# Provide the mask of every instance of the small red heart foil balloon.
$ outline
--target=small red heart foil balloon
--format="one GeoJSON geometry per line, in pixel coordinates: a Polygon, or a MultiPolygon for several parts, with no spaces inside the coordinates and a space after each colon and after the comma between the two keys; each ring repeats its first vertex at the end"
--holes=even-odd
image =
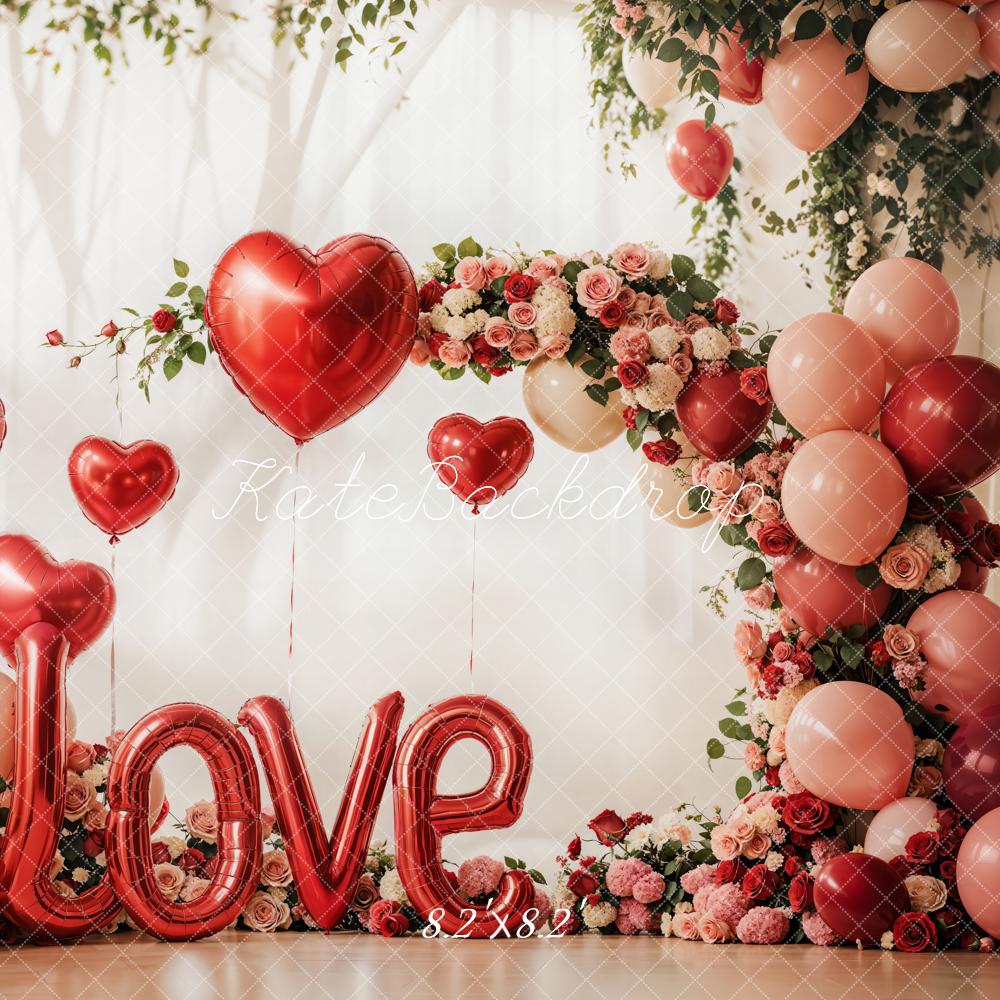
{"type": "Polygon", "coordinates": [[[256,409],[300,444],[348,420],[376,398],[398,374],[414,344],[419,310],[416,286],[410,266],[397,248],[384,239],[358,234],[341,237],[315,253],[275,232],[255,232],[240,239],[224,253],[212,274],[205,311],[213,345],[225,370],[256,409]]]}
{"type": "Polygon", "coordinates": [[[73,450],[67,463],[71,488],[82,511],[89,521],[116,540],[119,536],[144,524],[174,496],[180,473],[171,452],[166,446],[146,439],[126,446],[102,437],[90,436],[85,438],[73,450]]]}
{"type": "Polygon", "coordinates": [[[729,460],[739,454],[758,438],[773,411],[773,403],[759,404],[741,392],[739,371],[732,369],[720,375],[713,375],[703,372],[690,379],[677,401],[675,409],[681,429],[699,453],[715,461],[729,460]]]}
{"type": "Polygon", "coordinates": [[[719,42],[711,54],[719,66],[718,76],[720,97],[747,105],[759,104],[762,99],[763,60],[759,57],[747,61],[747,46],[740,41],[741,28],[738,24],[734,30],[722,29],[719,42]]]}
{"type": "Polygon", "coordinates": [[[115,585],[106,570],[92,563],[75,560],[59,563],[33,538],[22,535],[0,535],[0,651],[13,666],[15,641],[24,630],[36,622],[45,622],[58,628],[69,642],[69,658],[73,658],[93,644],[109,624],[116,608],[115,585]]]}
{"type": "Polygon", "coordinates": [[[718,194],[728,179],[734,163],[734,152],[732,143],[725,131],[715,123],[706,129],[701,119],[685,121],[675,129],[668,142],[666,156],[669,171],[680,187],[688,194],[702,201],[709,201],[718,194]]]}
{"type": "Polygon", "coordinates": [[[851,852],[834,857],[823,865],[816,877],[814,888],[814,902],[819,915],[834,932],[848,941],[870,946],[879,946],[881,936],[892,927],[898,917],[911,909],[908,892],[901,876],[888,862],[874,856],[856,852],[851,852]]]}
{"type": "Polygon", "coordinates": [[[527,469],[534,452],[532,432],[522,420],[510,417],[498,417],[483,423],[466,414],[454,413],[437,420],[428,436],[427,453],[440,479],[461,502],[473,504],[473,514],[482,506],[502,496],[515,486],[527,469]]]}

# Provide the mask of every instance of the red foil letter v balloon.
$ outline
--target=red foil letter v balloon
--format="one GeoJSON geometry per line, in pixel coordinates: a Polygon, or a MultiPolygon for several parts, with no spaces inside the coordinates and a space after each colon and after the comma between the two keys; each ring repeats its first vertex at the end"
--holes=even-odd
{"type": "Polygon", "coordinates": [[[534,903],[534,886],[528,873],[521,871],[506,871],[490,906],[474,906],[459,894],[442,865],[441,850],[443,836],[466,831],[488,830],[512,825],[520,815],[532,765],[531,739],[511,711],[486,696],[459,696],[434,705],[411,725],[401,742],[394,769],[395,828],[397,868],[410,902],[425,920],[434,918],[445,934],[476,938],[504,937],[503,926],[512,936],[534,903]],[[470,794],[439,795],[436,788],[440,767],[449,749],[462,739],[475,739],[488,749],[492,768],[484,787],[470,794]]]}
{"type": "Polygon", "coordinates": [[[255,232],[240,239],[224,253],[213,272],[207,296],[206,317],[219,359],[237,387],[261,413],[300,444],[348,420],[377,397],[399,372],[414,343],[419,310],[414,277],[404,257],[389,241],[359,233],[337,239],[315,253],[276,232],[255,232]]]}
{"type": "Polygon", "coordinates": [[[404,699],[398,691],[377,701],[368,713],[331,837],[326,841],[319,808],[290,715],[284,705],[273,697],[257,697],[247,702],[239,713],[239,723],[248,727],[256,742],[270,789],[277,822],[289,859],[299,899],[320,928],[328,931],[340,922],[353,898],[355,888],[363,869],[378,809],[392,765],[404,699]]]}

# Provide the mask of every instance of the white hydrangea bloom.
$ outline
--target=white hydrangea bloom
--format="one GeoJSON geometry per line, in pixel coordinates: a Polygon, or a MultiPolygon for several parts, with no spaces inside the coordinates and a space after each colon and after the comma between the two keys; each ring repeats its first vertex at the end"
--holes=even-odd
{"type": "Polygon", "coordinates": [[[407,897],[400,877],[397,870],[394,868],[386,871],[379,883],[379,892],[382,899],[392,900],[402,905],[407,904],[407,897]]]}
{"type": "Polygon", "coordinates": [[[651,352],[654,358],[665,362],[679,350],[681,342],[681,334],[677,329],[665,325],[656,327],[648,332],[648,336],[651,352]]]}
{"type": "Polygon", "coordinates": [[[430,321],[432,329],[436,332],[444,332],[447,324],[450,318],[450,315],[441,302],[433,306],[429,313],[430,321]]]}
{"type": "Polygon", "coordinates": [[[608,902],[600,902],[595,907],[585,903],[580,912],[584,923],[588,928],[595,929],[606,927],[613,923],[617,917],[617,909],[608,902]]]}
{"type": "Polygon", "coordinates": [[[724,332],[710,326],[696,331],[692,336],[692,348],[696,359],[709,361],[722,360],[727,358],[732,348],[731,342],[724,332]]]}
{"type": "Polygon", "coordinates": [[[473,290],[463,288],[447,289],[442,298],[442,305],[451,315],[455,316],[475,308],[481,304],[481,296],[473,290]]]}
{"type": "MultiPolygon", "coordinates": [[[[683,387],[683,381],[670,365],[659,363],[653,363],[648,366],[648,381],[635,390],[635,397],[640,405],[652,411],[662,411],[672,406],[683,387]]],[[[728,339],[722,338],[726,340],[728,355],[728,339]]]]}

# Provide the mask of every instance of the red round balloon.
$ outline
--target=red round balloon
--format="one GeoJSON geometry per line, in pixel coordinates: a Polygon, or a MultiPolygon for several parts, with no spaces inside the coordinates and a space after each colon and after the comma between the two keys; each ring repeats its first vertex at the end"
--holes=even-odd
{"type": "Polygon", "coordinates": [[[951,802],[973,822],[992,810],[1000,807],[1000,705],[995,705],[964,721],[953,734],[945,750],[942,767],[945,789],[951,802]]]}
{"type": "Polygon", "coordinates": [[[255,232],[240,239],[223,254],[213,273],[207,295],[206,316],[215,350],[225,370],[255,408],[300,444],[348,420],[377,397],[399,373],[415,340],[419,308],[413,272],[399,250],[384,239],[358,234],[341,237],[315,253],[276,232],[255,232]]]}
{"type": "Polygon", "coordinates": [[[676,414],[682,431],[691,442],[696,451],[714,461],[728,460],[739,454],[757,439],[770,417],[773,407],[770,401],[762,405],[747,397],[740,388],[740,372],[732,369],[720,375],[701,373],[690,379],[678,398],[676,405],[676,414]]]}
{"type": "Polygon", "coordinates": [[[111,621],[116,605],[114,584],[106,570],[92,563],[75,560],[59,563],[34,539],[23,535],[1,535],[0,540],[0,652],[13,664],[15,643],[19,634],[35,622],[47,622],[60,630],[69,641],[70,660],[94,643],[111,621]]]}
{"type": "Polygon", "coordinates": [[[1000,368],[980,358],[959,355],[934,359],[911,368],[899,378],[884,401],[880,427],[882,441],[898,458],[914,491],[926,496],[946,495],[970,489],[1000,469],[1000,368]]]}
{"type": "Polygon", "coordinates": [[[867,629],[874,625],[885,612],[892,597],[892,589],[881,579],[873,589],[858,580],[854,567],[837,564],[800,545],[793,555],[776,560],[773,569],[774,583],[779,599],[798,624],[815,635],[824,636],[828,628],[843,630],[853,625],[862,625],[867,629]]]}
{"type": "Polygon", "coordinates": [[[758,57],[748,61],[748,53],[746,45],[740,41],[741,28],[738,24],[734,30],[723,29],[720,34],[720,40],[711,54],[719,66],[718,76],[720,97],[751,106],[762,101],[763,60],[758,57]]]}
{"type": "Polygon", "coordinates": [[[472,504],[474,514],[482,506],[502,496],[515,486],[526,471],[533,456],[533,434],[522,420],[510,417],[498,417],[483,423],[463,413],[454,413],[438,419],[428,435],[427,453],[441,482],[462,502],[472,504]]]}
{"type": "Polygon", "coordinates": [[[715,123],[706,129],[702,119],[685,121],[675,129],[667,144],[666,155],[668,168],[674,179],[685,192],[700,200],[706,201],[715,197],[726,183],[734,164],[734,152],[732,143],[725,131],[715,123]]]}
{"type": "Polygon", "coordinates": [[[88,436],[75,447],[69,458],[68,471],[71,488],[85,516],[98,528],[111,536],[113,542],[119,536],[144,524],[174,496],[180,472],[169,448],[154,441],[144,440],[128,445],[97,436],[88,436]]]}
{"type": "Polygon", "coordinates": [[[867,854],[852,852],[834,857],[823,865],[816,877],[814,888],[814,904],[819,915],[834,932],[846,940],[872,946],[879,944],[882,935],[891,929],[896,919],[911,908],[907,889],[900,874],[884,860],[867,854]]]}

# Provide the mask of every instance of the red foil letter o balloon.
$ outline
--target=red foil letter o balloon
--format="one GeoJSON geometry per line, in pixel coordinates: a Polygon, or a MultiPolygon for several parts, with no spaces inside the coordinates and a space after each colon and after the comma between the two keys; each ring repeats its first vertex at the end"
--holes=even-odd
{"type": "Polygon", "coordinates": [[[144,930],[167,941],[195,940],[215,933],[234,923],[257,887],[262,857],[260,819],[260,792],[255,763],[249,745],[233,724],[213,710],[199,704],[181,703],[160,707],[140,719],[126,735],[113,756],[107,787],[109,814],[105,849],[113,884],[128,915],[144,930]],[[167,900],[160,891],[155,877],[149,826],[149,789],[152,770],[161,755],[177,745],[187,745],[198,751],[209,767],[219,819],[217,866],[205,894],[192,902],[178,903],[167,900]]]}
{"type": "Polygon", "coordinates": [[[506,872],[490,907],[474,906],[458,893],[441,864],[441,845],[443,836],[466,831],[495,829],[512,825],[520,815],[532,765],[531,738],[510,710],[486,696],[459,696],[433,706],[410,726],[399,748],[394,771],[396,866],[411,904],[427,920],[433,915],[444,933],[476,938],[513,934],[534,901],[535,887],[526,872],[506,872]],[[489,750],[492,771],[485,785],[474,793],[442,796],[436,792],[437,775],[448,750],[461,739],[475,739],[489,750]]]}

